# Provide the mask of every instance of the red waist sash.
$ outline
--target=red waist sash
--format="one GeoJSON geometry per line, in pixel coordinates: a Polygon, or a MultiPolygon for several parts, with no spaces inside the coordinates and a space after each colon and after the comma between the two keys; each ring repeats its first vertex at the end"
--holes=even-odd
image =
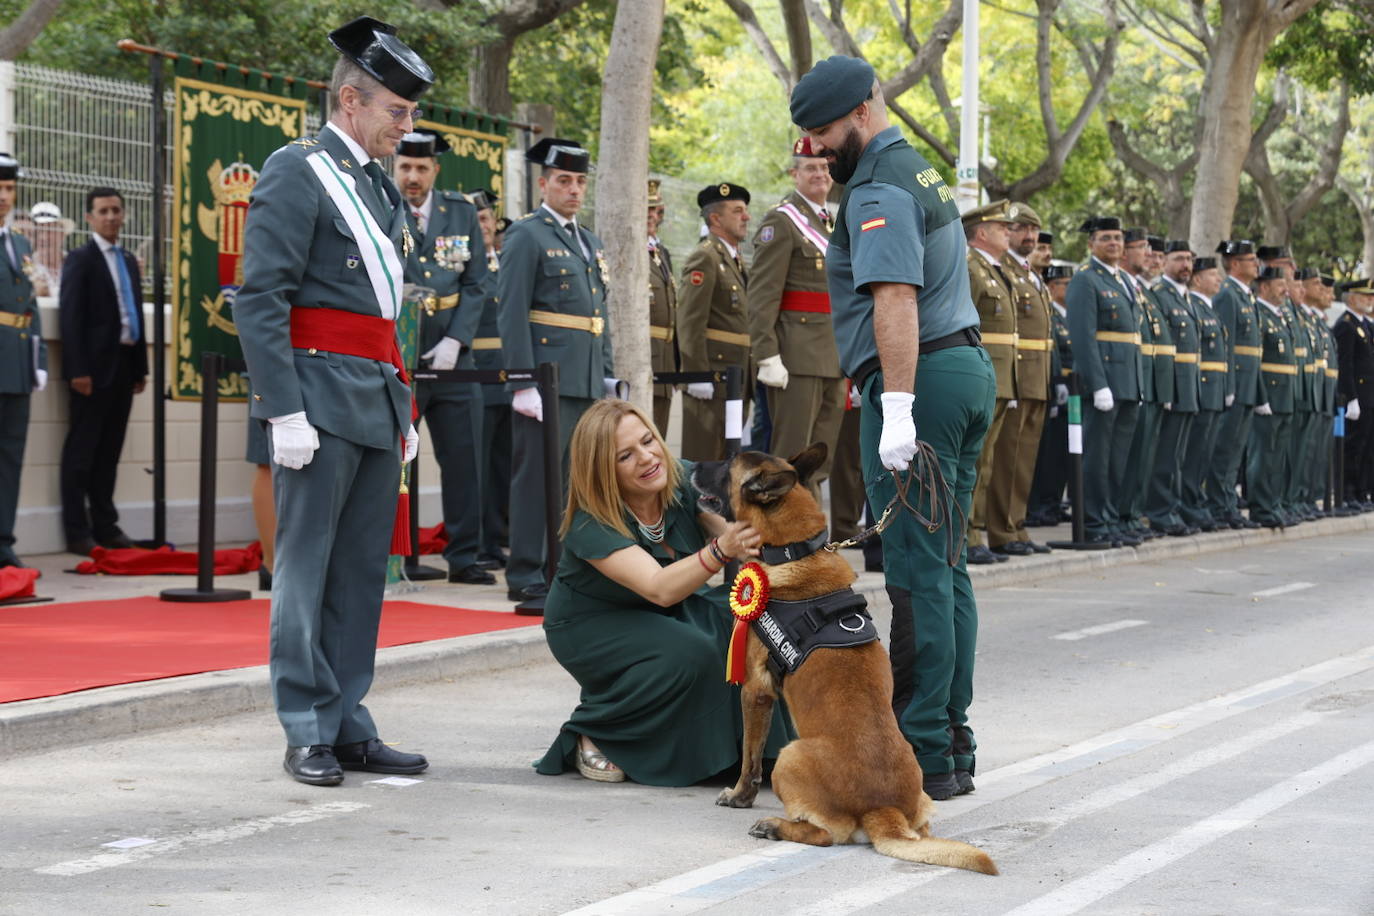
{"type": "Polygon", "coordinates": [[[819,313],[831,313],[830,299],[828,293],[824,292],[785,290],[782,295],[780,305],[780,310],[819,313]]]}
{"type": "Polygon", "coordinates": [[[294,348],[323,351],[369,359],[390,364],[396,368],[402,382],[408,384],[408,378],[403,363],[396,335],[395,322],[384,318],[329,308],[292,308],[290,315],[291,341],[294,348]]]}

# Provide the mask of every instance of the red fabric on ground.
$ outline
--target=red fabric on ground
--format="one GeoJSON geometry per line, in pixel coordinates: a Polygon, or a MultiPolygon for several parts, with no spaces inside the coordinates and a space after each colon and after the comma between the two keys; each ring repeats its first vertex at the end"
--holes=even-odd
{"type": "MultiPolygon", "coordinates": [[[[95,687],[267,664],[270,612],[268,599],[203,604],[164,602],[153,596],[120,600],[20,605],[0,609],[0,702],[63,694],[95,687]]],[[[541,624],[541,618],[518,616],[509,612],[469,610],[404,601],[386,601],[383,606],[378,645],[384,647],[541,624]]]]}
{"type": "MultiPolygon", "coordinates": [[[[197,575],[199,566],[198,553],[189,551],[177,551],[165,546],[156,550],[137,548],[108,549],[96,546],[91,554],[91,559],[80,562],[74,570],[82,574],[147,575],[154,574],[197,575]]],[[[255,571],[261,566],[262,552],[260,543],[255,541],[247,547],[215,550],[214,575],[231,575],[255,571]]]]}
{"type": "Polygon", "coordinates": [[[441,554],[448,542],[444,524],[440,523],[430,528],[419,530],[419,555],[426,555],[441,554]]]}
{"type": "Polygon", "coordinates": [[[15,598],[33,597],[35,591],[34,584],[40,574],[39,570],[32,568],[11,567],[0,568],[0,600],[15,598]]]}

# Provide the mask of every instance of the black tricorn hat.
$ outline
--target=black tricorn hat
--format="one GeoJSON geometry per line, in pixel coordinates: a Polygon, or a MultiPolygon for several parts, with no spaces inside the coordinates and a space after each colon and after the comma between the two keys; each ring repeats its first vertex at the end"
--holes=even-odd
{"type": "Polygon", "coordinates": [[[1220,254],[1227,257],[1233,257],[1250,254],[1254,252],[1254,247],[1253,242],[1247,239],[1241,240],[1233,240],[1221,241],[1216,249],[1216,253],[1220,254]]]}
{"type": "Polygon", "coordinates": [[[0,180],[17,180],[20,176],[21,171],[19,163],[12,155],[6,152],[0,152],[0,180]]]}
{"type": "Polygon", "coordinates": [[[1267,266],[1260,271],[1256,281],[1258,283],[1286,279],[1283,269],[1278,267],[1267,266]]]}
{"type": "Polygon", "coordinates": [[[1320,274],[1318,270],[1314,268],[1302,268],[1296,271],[1295,280],[1304,281],[1311,279],[1320,279],[1320,274]]]}
{"type": "Polygon", "coordinates": [[[1267,261],[1279,260],[1289,258],[1290,254],[1286,246],[1260,246],[1257,251],[1257,256],[1260,260],[1267,261]]]}
{"type": "Polygon", "coordinates": [[[437,132],[427,129],[417,129],[403,137],[396,151],[396,155],[411,157],[436,157],[445,152],[449,151],[451,147],[437,132]]]}
{"type": "Polygon", "coordinates": [[[709,205],[729,200],[741,200],[748,205],[750,201],[750,193],[742,186],[725,182],[718,185],[709,186],[701,190],[697,196],[698,207],[703,208],[709,205]]]}
{"type": "Polygon", "coordinates": [[[1080,232],[1093,233],[1098,231],[1117,230],[1121,230],[1121,224],[1120,219],[1116,217],[1099,216],[1089,218],[1083,222],[1079,229],[1080,232]]]}
{"type": "Polygon", "coordinates": [[[497,219],[495,232],[498,234],[503,233],[510,227],[513,221],[508,217],[502,216],[497,219]]]}
{"type": "Polygon", "coordinates": [[[1193,263],[1193,273],[1197,274],[1205,270],[1213,269],[1217,268],[1217,258],[1210,256],[1205,256],[1201,257],[1195,257],[1193,263]]]}
{"type": "Polygon", "coordinates": [[[1153,235],[1148,235],[1147,240],[1152,251],[1162,252],[1166,252],[1166,241],[1162,237],[1153,235]]]}
{"type": "Polygon", "coordinates": [[[1123,235],[1123,241],[1128,244],[1144,240],[1147,238],[1147,230],[1143,227],[1132,227],[1124,230],[1123,235]]]}
{"type": "Polygon", "coordinates": [[[1074,268],[1070,265],[1052,265],[1046,267],[1043,271],[1043,279],[1047,281],[1062,279],[1068,279],[1072,277],[1074,273],[1074,268]]]}
{"type": "Polygon", "coordinates": [[[577,173],[585,173],[589,171],[590,163],[590,153],[577,142],[570,140],[550,137],[541,139],[524,152],[526,160],[541,166],[577,173]]]}
{"type": "Polygon", "coordinates": [[[1347,281],[1340,284],[1340,289],[1342,293],[1349,293],[1374,294],[1374,280],[1367,278],[1360,278],[1347,281]]]}
{"type": "Polygon", "coordinates": [[[493,192],[488,189],[482,188],[476,188],[466,194],[467,198],[479,211],[485,209],[494,209],[500,198],[493,192]]]}
{"type": "Polygon", "coordinates": [[[1191,248],[1188,240],[1182,240],[1174,239],[1163,243],[1162,247],[1155,250],[1161,250],[1167,254],[1182,251],[1189,252],[1191,248]]]}
{"type": "Polygon", "coordinates": [[[380,82],[385,88],[410,101],[416,101],[434,82],[434,73],[418,54],[396,37],[396,27],[364,15],[328,33],[329,42],[342,54],[380,82]]]}
{"type": "Polygon", "coordinates": [[[1037,238],[1037,244],[1052,244],[1054,240],[1054,236],[1053,233],[1045,231],[1039,231],[1037,238]]]}
{"type": "Polygon", "coordinates": [[[1324,286],[1329,287],[1335,287],[1335,279],[1333,276],[1322,274],[1320,278],[1324,286]]]}

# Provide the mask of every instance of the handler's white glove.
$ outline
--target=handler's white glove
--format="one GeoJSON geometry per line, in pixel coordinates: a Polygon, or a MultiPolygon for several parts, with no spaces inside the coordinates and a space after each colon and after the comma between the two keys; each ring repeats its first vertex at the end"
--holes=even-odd
{"type": "Polygon", "coordinates": [[[1061,406],[1067,404],[1069,396],[1069,389],[1067,385],[1063,384],[1055,384],[1055,403],[1061,406]]]}
{"type": "Polygon", "coordinates": [[[1100,411],[1105,412],[1112,410],[1115,404],[1110,387],[1104,387],[1093,392],[1093,406],[1100,411]]]}
{"type": "Polygon", "coordinates": [[[1235,394],[1227,394],[1224,399],[1224,405],[1228,408],[1234,405],[1235,398],[1235,394]]]}
{"type": "Polygon", "coordinates": [[[411,424],[405,436],[403,456],[403,463],[407,464],[414,460],[418,453],[419,445],[419,436],[413,424],[411,424]]]}
{"type": "Polygon", "coordinates": [[[1172,402],[1166,402],[1162,404],[1164,411],[1170,411],[1171,413],[1173,407],[1172,402]]]}
{"type": "Polygon", "coordinates": [[[848,397],[848,405],[850,409],[861,409],[863,398],[862,392],[858,385],[851,384],[848,397]]]}
{"type": "MultiPolygon", "coordinates": [[[[46,387],[48,379],[48,371],[37,367],[35,371],[36,382],[33,391],[43,391],[46,387]]],[[[1356,405],[1356,420],[1358,417],[1358,402],[1352,401],[1351,403],[1356,405]]]]}
{"type": "Polygon", "coordinates": [[[1270,404],[1265,403],[1256,406],[1254,409],[1254,414],[1261,416],[1271,416],[1273,412],[1270,404]]]}
{"type": "Polygon", "coordinates": [[[455,369],[462,346],[460,341],[451,337],[443,337],[433,348],[422,354],[420,358],[429,360],[431,369],[443,371],[455,369]]]}
{"type": "Polygon", "coordinates": [[[760,360],[758,365],[757,380],[761,383],[768,386],[784,389],[788,386],[789,374],[782,362],[780,355],[775,355],[760,360]]]}
{"type": "Polygon", "coordinates": [[[537,388],[530,387],[515,391],[512,398],[512,408],[515,412],[539,422],[543,420],[542,407],[542,400],[537,388]]]}
{"type": "Polygon", "coordinates": [[[895,471],[906,470],[917,451],[917,439],[912,410],[915,395],[899,392],[885,392],[880,396],[883,416],[879,445],[880,460],[885,468],[895,471]]]}
{"type": "Polygon", "coordinates": [[[1361,411],[1360,403],[1357,399],[1353,399],[1346,405],[1346,418],[1353,421],[1357,421],[1360,419],[1361,411]]]}
{"type": "Polygon", "coordinates": [[[1019,400],[1013,399],[1009,400],[1006,406],[1008,410],[1014,410],[1018,409],[1019,405],[1019,400]]]}
{"type": "Polygon", "coordinates": [[[275,463],[289,469],[300,469],[312,462],[314,453],[319,447],[319,439],[316,429],[310,424],[304,411],[299,411],[294,413],[269,419],[273,457],[275,463]]]}
{"type": "Polygon", "coordinates": [[[628,381],[612,377],[605,377],[603,380],[606,396],[623,400],[628,400],[630,393],[630,386],[628,381]]]}
{"type": "Polygon", "coordinates": [[[686,393],[692,397],[701,400],[711,400],[714,396],[715,391],[713,382],[695,382],[687,384],[686,393]]]}
{"type": "Polygon", "coordinates": [[[1048,413],[1049,418],[1056,418],[1059,413],[1059,406],[1058,404],[1050,406],[1048,413]]]}

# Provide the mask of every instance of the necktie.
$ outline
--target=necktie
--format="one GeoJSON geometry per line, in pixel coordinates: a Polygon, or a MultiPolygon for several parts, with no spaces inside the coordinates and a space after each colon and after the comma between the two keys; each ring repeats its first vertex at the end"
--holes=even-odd
{"type": "Polygon", "coordinates": [[[0,240],[3,244],[8,262],[16,275],[20,274],[20,268],[15,256],[12,240],[9,230],[0,231],[0,240]]]}
{"type": "Polygon", "coordinates": [[[747,274],[744,268],[741,260],[738,254],[734,254],[734,263],[742,279],[747,283],[747,274]]]}
{"type": "Polygon", "coordinates": [[[112,248],[120,281],[120,297],[127,315],[130,334],[133,341],[137,342],[140,338],[141,331],[140,324],[140,310],[125,258],[125,250],[118,246],[112,248]]]}
{"type": "Polygon", "coordinates": [[[424,218],[421,210],[417,208],[413,208],[412,213],[420,240],[423,239],[426,229],[424,218]]]}
{"type": "Polygon", "coordinates": [[[380,206],[379,212],[389,214],[393,212],[393,207],[390,199],[386,191],[386,180],[380,167],[375,160],[370,160],[364,167],[364,172],[370,176],[377,202],[380,206]]]}
{"type": "Polygon", "coordinates": [[[827,209],[823,208],[820,212],[819,216],[823,224],[827,229],[831,229],[831,217],[827,209]]]}

